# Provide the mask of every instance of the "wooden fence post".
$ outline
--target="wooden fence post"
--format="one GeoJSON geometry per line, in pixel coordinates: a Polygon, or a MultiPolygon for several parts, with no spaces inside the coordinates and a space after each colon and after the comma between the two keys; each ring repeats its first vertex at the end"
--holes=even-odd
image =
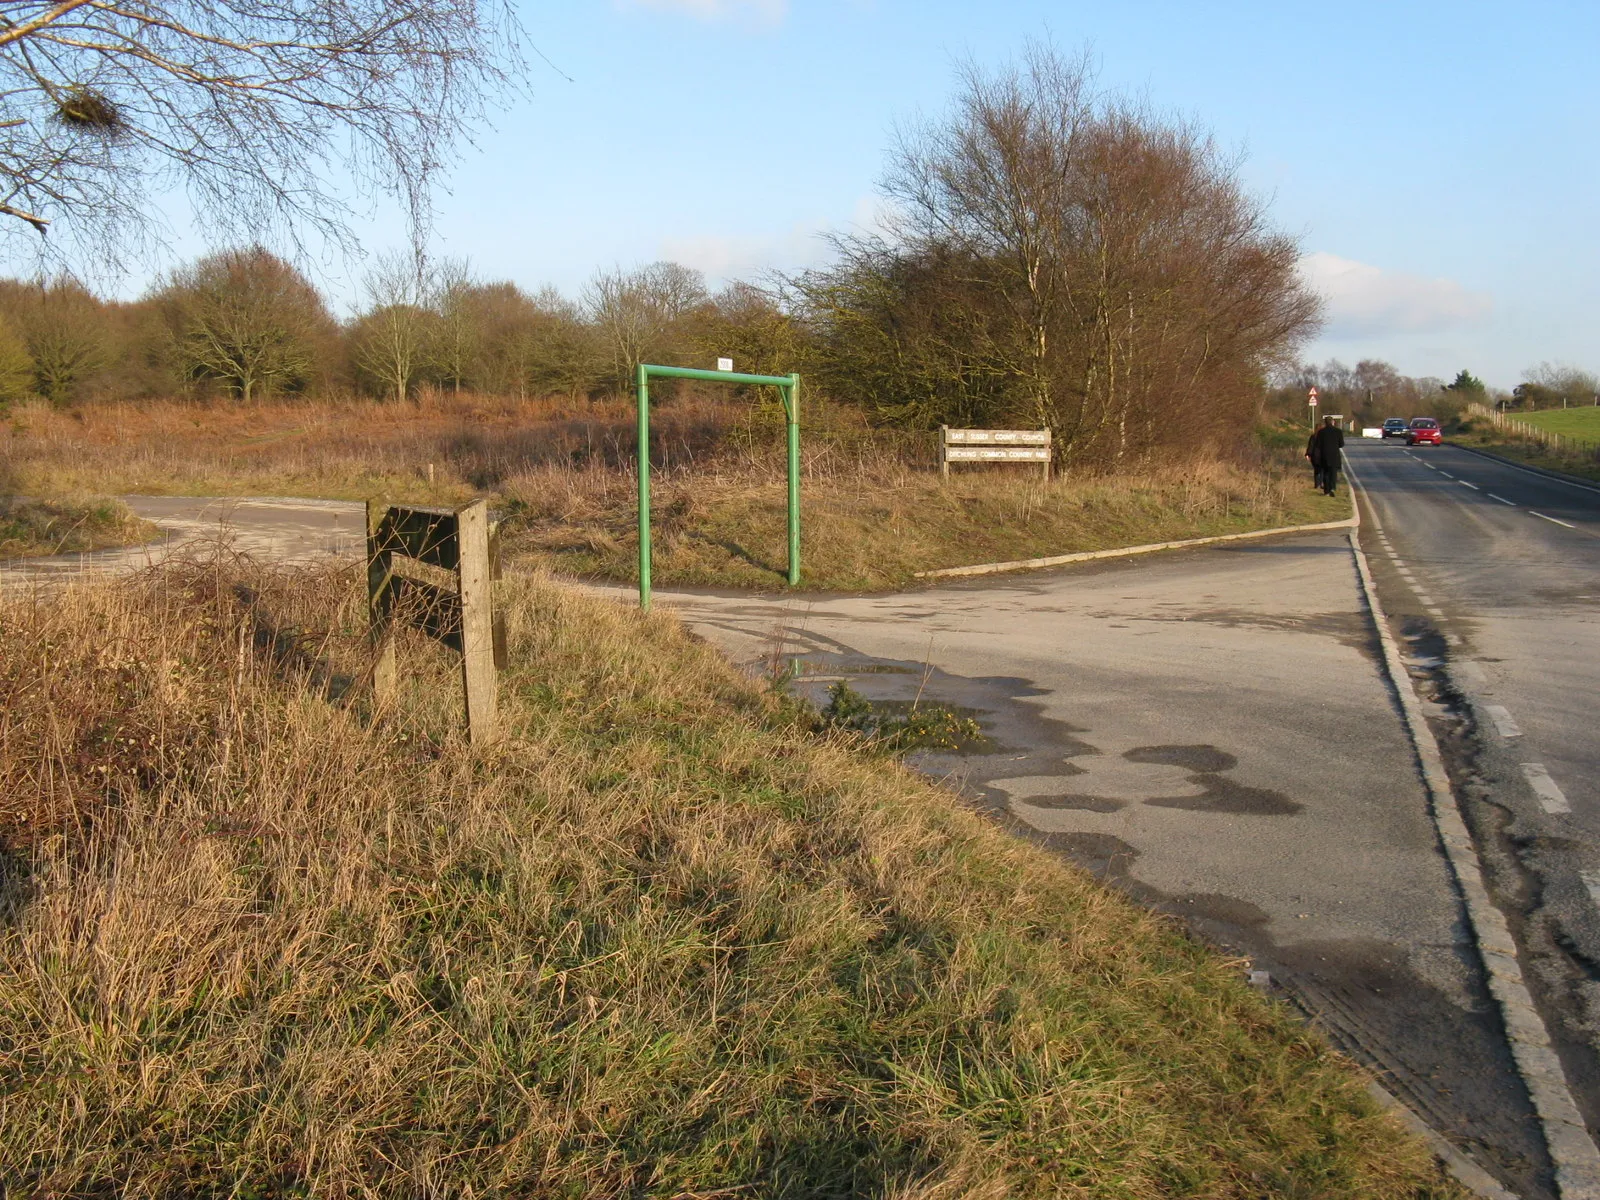
{"type": "Polygon", "coordinates": [[[392,697],[395,685],[395,649],[393,624],[394,584],[391,565],[391,552],[386,543],[384,525],[389,507],[382,501],[369,499],[367,503],[367,565],[369,636],[375,655],[373,669],[373,695],[375,705],[382,706],[392,697]]]}
{"type": "Polygon", "coordinates": [[[492,585],[487,502],[480,499],[456,511],[459,564],[458,573],[463,663],[463,685],[470,741],[476,745],[490,743],[498,738],[494,634],[492,610],[492,585]]]}
{"type": "Polygon", "coordinates": [[[942,424],[940,428],[940,469],[942,479],[948,480],[950,472],[948,454],[948,426],[942,424]]]}

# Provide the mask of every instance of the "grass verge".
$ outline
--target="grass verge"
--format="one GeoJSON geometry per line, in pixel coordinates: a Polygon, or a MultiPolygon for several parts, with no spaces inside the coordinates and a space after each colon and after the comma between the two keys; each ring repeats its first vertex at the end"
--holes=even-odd
{"type": "Polygon", "coordinates": [[[133,515],[123,503],[113,499],[29,499],[18,497],[0,497],[0,559],[72,553],[143,544],[159,537],[158,527],[133,515]]]}
{"type": "Polygon", "coordinates": [[[1600,449],[1556,450],[1538,443],[1514,438],[1494,430],[1487,422],[1472,422],[1450,433],[1448,442],[1487,451],[1515,462],[1593,482],[1600,482],[1600,449]]]}
{"type": "Polygon", "coordinates": [[[389,711],[362,711],[361,584],[352,575],[267,575],[202,563],[0,604],[0,819],[9,841],[0,896],[0,1175],[26,1194],[62,1196],[520,1196],[1237,1197],[1459,1197],[1422,1148],[1368,1100],[1356,1069],[1245,984],[1236,964],[1039,850],[1005,835],[907,771],[815,732],[812,720],[743,679],[666,615],[645,616],[534,580],[506,586],[513,660],[502,690],[511,737],[488,755],[463,746],[446,659],[420,643],[401,646],[406,688],[389,711]]]}
{"type": "MultiPolygon", "coordinates": [[[[20,487],[218,495],[276,495],[450,503],[483,493],[512,514],[509,545],[527,562],[565,573],[616,580],[634,579],[637,555],[634,419],[628,402],[429,396],[415,404],[277,402],[252,406],[155,403],[60,412],[24,405],[0,429],[0,458],[12,462],[20,487]]],[[[941,484],[936,471],[936,434],[870,429],[859,412],[816,399],[808,402],[804,440],[804,560],[806,586],[845,591],[905,586],[918,571],[1332,520],[1349,516],[1348,503],[1315,494],[1299,457],[1304,435],[1292,430],[1257,462],[1135,469],[1115,477],[1069,477],[1044,485],[1026,468],[968,467],[941,484]]],[[[664,584],[768,588],[782,586],[787,564],[780,414],[756,401],[713,401],[688,392],[661,404],[654,423],[656,578],[664,584]]]]}
{"type": "MultiPolygon", "coordinates": [[[[803,585],[820,590],[883,590],[907,586],[918,571],[1087,551],[1342,519],[1351,515],[1347,497],[1325,498],[1298,472],[1282,464],[1252,468],[1206,462],[1194,467],[1111,477],[1043,480],[1010,474],[973,472],[944,482],[930,472],[884,469],[807,482],[803,496],[803,585]]],[[[779,476],[679,474],[653,486],[653,578],[657,584],[774,588],[782,585],[787,561],[785,487],[779,476]]],[[[636,507],[627,489],[575,474],[519,481],[508,490],[512,518],[507,546],[523,560],[565,574],[613,580],[637,580],[636,507]]]]}

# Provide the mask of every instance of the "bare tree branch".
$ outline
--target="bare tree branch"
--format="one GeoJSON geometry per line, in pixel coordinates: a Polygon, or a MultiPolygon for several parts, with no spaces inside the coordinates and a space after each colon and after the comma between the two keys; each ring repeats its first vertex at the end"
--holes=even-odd
{"type": "Polygon", "coordinates": [[[388,195],[401,202],[417,235],[431,219],[431,184],[455,145],[523,76],[512,0],[22,0],[0,4],[0,215],[51,233],[51,254],[79,262],[117,263],[163,232],[153,198],[176,186],[186,190],[203,233],[255,241],[283,235],[297,245],[311,235],[349,244],[350,198],[329,181],[347,175],[359,196],[388,195]]]}

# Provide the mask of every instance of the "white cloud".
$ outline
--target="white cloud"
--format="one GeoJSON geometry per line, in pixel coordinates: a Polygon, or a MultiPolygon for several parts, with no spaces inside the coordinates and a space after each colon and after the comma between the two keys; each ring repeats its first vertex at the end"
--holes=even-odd
{"type": "Polygon", "coordinates": [[[1324,297],[1327,303],[1324,337],[1367,337],[1401,333],[1437,332],[1469,324],[1487,316],[1493,304],[1488,294],[1471,291],[1452,279],[1423,277],[1389,270],[1319,251],[1301,258],[1298,269],[1305,283],[1324,297]]]}
{"type": "Polygon", "coordinates": [[[621,0],[623,6],[685,15],[707,22],[734,20],[762,26],[774,26],[783,22],[788,10],[788,0],[621,0]]]}
{"type": "MultiPolygon", "coordinates": [[[[817,220],[797,223],[784,232],[758,233],[704,234],[662,239],[660,256],[701,270],[712,280],[752,279],[768,270],[792,271],[820,264],[832,255],[824,234],[840,228],[839,222],[817,220]]],[[[881,205],[873,196],[860,197],[845,227],[857,232],[880,232],[883,221],[881,205]]]]}

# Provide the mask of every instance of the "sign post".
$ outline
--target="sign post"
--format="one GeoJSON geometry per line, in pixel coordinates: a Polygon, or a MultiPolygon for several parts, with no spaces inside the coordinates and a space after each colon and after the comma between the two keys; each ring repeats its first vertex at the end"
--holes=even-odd
{"type": "Polygon", "coordinates": [[[1309,422],[1313,430],[1316,425],[1316,411],[1319,400],[1319,392],[1317,388],[1313,386],[1308,390],[1309,422]]]}

